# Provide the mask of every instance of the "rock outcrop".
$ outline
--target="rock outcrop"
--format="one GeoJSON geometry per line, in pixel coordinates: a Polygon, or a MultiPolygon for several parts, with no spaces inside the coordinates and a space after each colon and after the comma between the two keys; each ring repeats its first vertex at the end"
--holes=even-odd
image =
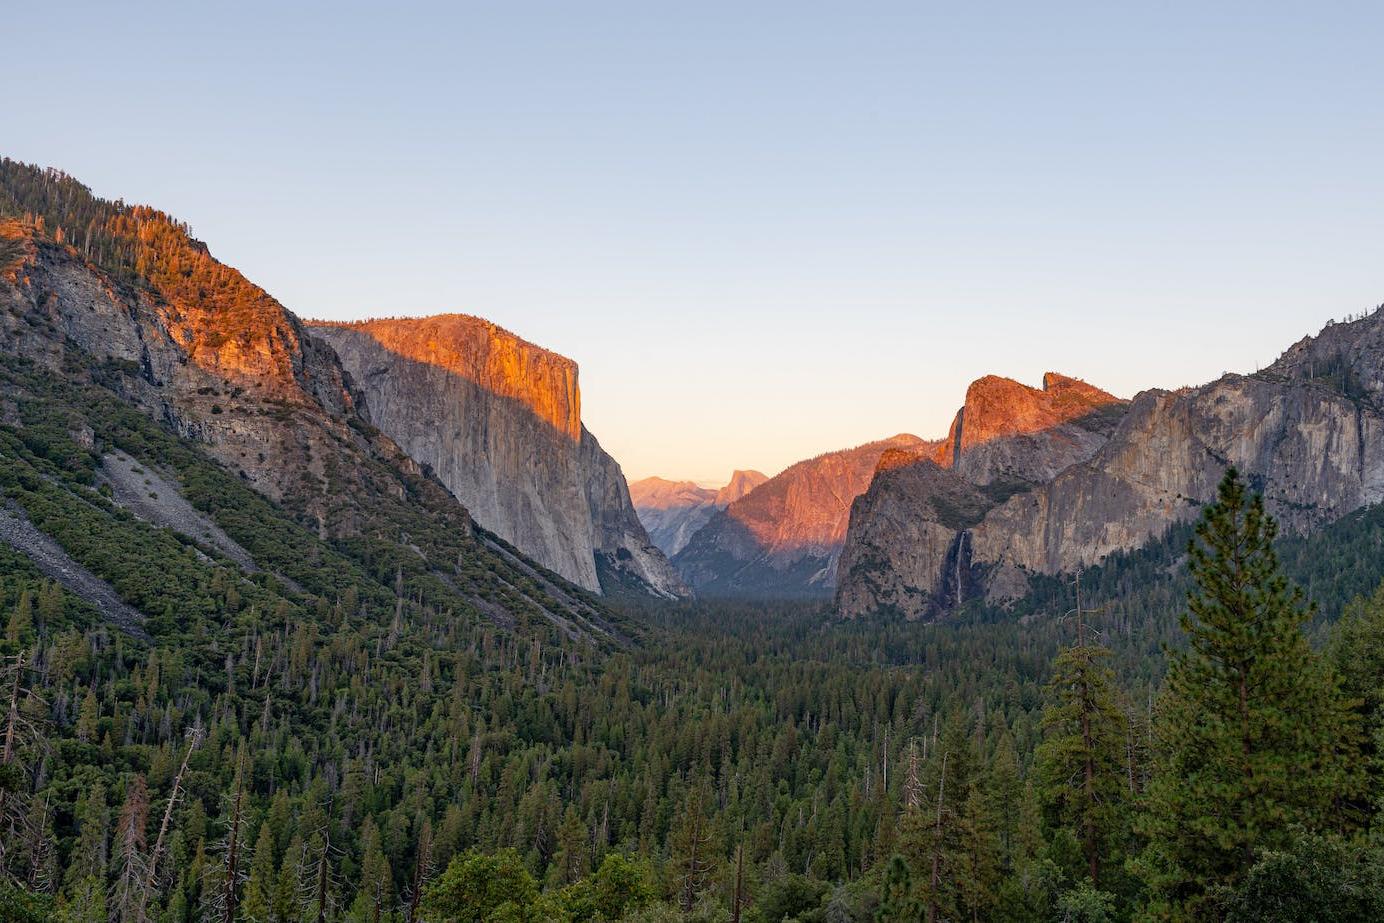
{"type": "Polygon", "coordinates": [[[826,454],[793,465],[712,516],[672,561],[695,592],[711,595],[778,597],[829,595],[835,584],[837,561],[845,536],[851,503],[868,486],[881,457],[892,450],[925,453],[937,450],[938,445],[903,433],[892,438],[826,454]]]}
{"type": "MultiPolygon", "coordinates": [[[[0,298],[0,348],[50,365],[60,362],[65,344],[53,339],[53,333],[90,355],[135,373],[122,382],[127,399],[169,423],[179,434],[202,443],[212,455],[276,501],[291,498],[326,527],[329,520],[349,530],[348,518],[333,515],[339,499],[323,489],[325,466],[338,453],[363,450],[391,464],[403,458],[388,441],[372,443],[349,425],[356,407],[332,350],[310,339],[300,321],[264,291],[219,263],[192,241],[181,242],[179,257],[193,264],[167,285],[129,285],[95,267],[70,247],[56,244],[18,221],[0,226],[0,235],[21,244],[24,256],[11,270],[0,298]]],[[[146,226],[162,228],[165,220],[150,211],[146,226]]]]}
{"type": "Polygon", "coordinates": [[[1104,442],[1123,411],[1125,403],[1081,380],[1051,372],[1045,374],[1041,388],[1033,388],[1008,378],[989,375],[972,383],[947,435],[935,457],[939,465],[952,468],[973,484],[1015,488],[1047,481],[1072,464],[1089,458],[1104,442]]]}
{"type": "MultiPolygon", "coordinates": [[[[998,604],[1024,593],[1031,574],[1056,574],[1096,562],[1112,552],[1136,548],[1175,524],[1198,516],[1228,466],[1236,465],[1263,494],[1270,511],[1289,533],[1305,533],[1384,498],[1384,315],[1377,313],[1350,323],[1333,325],[1290,348],[1273,366],[1253,375],[1228,374],[1204,386],[1176,391],[1146,390],[1126,406],[1110,404],[1090,415],[1046,426],[1020,437],[1003,436],[986,444],[979,461],[954,463],[954,471],[986,498],[982,509],[949,518],[932,511],[964,488],[925,469],[934,459],[880,474],[853,510],[836,605],[846,617],[886,610],[912,618],[933,618],[980,594],[998,604]],[[1002,468],[1028,479],[1016,489],[996,493],[992,473],[1002,468]],[[1048,447],[1041,453],[1031,451],[1034,438],[1048,447]]],[[[971,412],[959,414],[963,432],[971,412]]]]}
{"type": "Polygon", "coordinates": [[[704,488],[691,481],[673,481],[658,477],[651,477],[630,483],[629,488],[637,513],[651,540],[670,558],[686,546],[696,532],[709,521],[714,514],[745,495],[768,479],[767,475],[753,470],[736,470],[727,484],[719,489],[704,488]]]}
{"type": "Polygon", "coordinates": [[[618,465],[582,425],[577,365],[572,360],[536,346],[488,321],[464,315],[442,315],[425,318],[375,320],[352,324],[312,323],[311,333],[334,350],[361,396],[362,413],[417,461],[429,467],[484,527],[548,568],[582,586],[600,592],[603,577],[640,585],[665,598],[686,594],[682,582],[641,526],[618,465]]]}

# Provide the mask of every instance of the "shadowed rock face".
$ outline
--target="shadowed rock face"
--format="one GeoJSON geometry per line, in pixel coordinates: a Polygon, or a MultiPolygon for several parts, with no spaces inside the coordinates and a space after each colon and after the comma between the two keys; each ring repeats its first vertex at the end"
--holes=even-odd
{"type": "Polygon", "coordinates": [[[646,478],[629,484],[631,496],[640,519],[653,542],[668,555],[675,555],[689,542],[694,534],[711,519],[714,514],[769,479],[766,475],[754,470],[736,470],[726,485],[718,490],[702,487],[691,481],[673,481],[657,477],[646,478]]]}
{"type": "MultiPolygon", "coordinates": [[[[1287,532],[1308,533],[1384,496],[1384,317],[1379,312],[1349,324],[1334,324],[1289,348],[1275,364],[1254,376],[1228,375],[1195,389],[1143,392],[1127,405],[1105,405],[1086,415],[1020,435],[1003,435],[978,447],[979,459],[968,462],[965,447],[953,469],[986,500],[981,515],[949,522],[933,508],[965,493],[961,484],[939,477],[936,457],[909,469],[881,473],[854,509],[842,561],[838,608],[847,617],[888,610],[913,618],[935,618],[977,593],[999,603],[1025,593],[1030,573],[1054,574],[1095,563],[1111,552],[1139,547],[1177,522],[1194,518],[1213,495],[1227,466],[1236,465],[1263,494],[1269,509],[1287,532]],[[994,474],[1002,471],[1033,479],[1012,489],[994,474]]],[[[970,399],[959,417],[963,432],[971,417],[970,399]]]]}
{"type": "Polygon", "coordinates": [[[794,465],[754,489],[713,516],[673,560],[689,585],[701,594],[753,596],[808,596],[829,594],[835,582],[837,560],[845,536],[851,501],[867,487],[880,459],[888,450],[931,451],[937,445],[906,434],[846,450],[828,453],[794,465]]]}
{"type": "Polygon", "coordinates": [[[483,526],[545,566],[589,590],[602,590],[602,575],[644,587],[659,596],[685,595],[681,580],[641,527],[618,465],[581,424],[577,365],[568,358],[542,349],[486,321],[462,314],[425,318],[370,321],[358,324],[312,324],[312,334],[331,346],[360,391],[365,416],[419,462],[428,466],[483,526]]]}

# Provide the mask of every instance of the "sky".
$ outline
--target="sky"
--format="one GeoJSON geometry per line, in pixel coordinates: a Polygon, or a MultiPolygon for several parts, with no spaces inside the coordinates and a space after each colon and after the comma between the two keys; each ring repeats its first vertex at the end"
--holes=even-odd
{"type": "Polygon", "coordinates": [[[719,485],[735,467],[775,472],[799,459],[902,432],[943,435],[971,380],[992,372],[1037,385],[1047,369],[1076,375],[1122,396],[1256,369],[1328,321],[1384,303],[1384,74],[1379,63],[1384,6],[1374,3],[1103,3],[527,2],[499,3],[121,3],[13,4],[7,11],[0,154],[67,170],[104,196],[152,204],[187,221],[212,250],[302,316],[340,319],[458,311],[483,316],[580,363],[584,421],[632,479],[654,474],[719,485]]]}

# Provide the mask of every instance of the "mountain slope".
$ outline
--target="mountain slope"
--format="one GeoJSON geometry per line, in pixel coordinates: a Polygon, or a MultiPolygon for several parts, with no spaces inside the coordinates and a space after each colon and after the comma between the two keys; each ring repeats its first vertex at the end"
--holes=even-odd
{"type": "Polygon", "coordinates": [[[766,475],[754,470],[736,470],[728,483],[719,489],[704,488],[690,481],[672,481],[657,477],[646,478],[629,484],[631,497],[640,519],[653,542],[668,555],[675,555],[714,514],[769,479],[766,475]]]}
{"type": "Polygon", "coordinates": [[[836,563],[845,535],[851,501],[867,487],[881,456],[889,450],[931,451],[937,445],[905,434],[824,455],[792,465],[713,516],[672,561],[697,593],[755,596],[812,596],[829,594],[835,581],[836,563]]]}
{"type": "MultiPolygon", "coordinates": [[[[402,594],[454,615],[459,625],[480,619],[509,625],[537,618],[562,635],[614,639],[611,617],[588,594],[534,568],[480,530],[449,493],[362,417],[334,354],[308,337],[296,317],[234,270],[219,263],[175,221],[150,209],[103,202],[69,177],[4,160],[0,169],[0,230],[7,255],[0,276],[0,352],[7,370],[0,419],[13,435],[2,459],[15,479],[9,498],[22,514],[148,618],[161,617],[204,579],[127,581],[138,561],[120,555],[148,542],[128,536],[130,516],[147,518],[155,532],[169,524],[115,490],[127,458],[157,474],[149,483],[173,484],[208,520],[175,530],[205,554],[221,555],[209,527],[222,531],[254,559],[250,580],[278,580],[277,598],[294,607],[353,588],[358,597],[402,594]],[[66,478],[44,472],[57,451],[66,478]]],[[[232,556],[229,574],[245,571],[232,556]]]]}
{"type": "Polygon", "coordinates": [[[643,531],[618,465],[582,425],[577,366],[570,359],[540,348],[487,321],[459,314],[436,317],[376,320],[347,324],[312,323],[309,331],[334,350],[362,396],[361,413],[439,477],[481,525],[571,581],[599,593],[603,575],[669,598],[686,593],[679,577],[643,531]]]}

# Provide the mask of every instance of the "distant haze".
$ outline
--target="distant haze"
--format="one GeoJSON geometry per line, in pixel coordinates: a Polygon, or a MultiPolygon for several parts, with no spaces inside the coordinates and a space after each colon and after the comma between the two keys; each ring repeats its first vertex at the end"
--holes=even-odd
{"type": "Polygon", "coordinates": [[[1076,375],[1125,398],[1146,387],[1202,383],[1226,370],[1251,371],[1327,321],[1383,302],[1384,104],[1376,67],[1384,14],[1378,5],[1155,4],[1004,5],[590,2],[414,6],[270,4],[67,4],[61,18],[41,3],[7,9],[6,97],[17,102],[0,153],[67,170],[103,195],[151,203],[187,220],[212,249],[301,315],[337,319],[460,311],[482,316],[580,363],[584,421],[632,479],[654,474],[720,486],[737,467],[773,473],[802,458],[903,432],[942,436],[969,380],[994,372],[1036,385],[1050,368],[1076,375]]]}

